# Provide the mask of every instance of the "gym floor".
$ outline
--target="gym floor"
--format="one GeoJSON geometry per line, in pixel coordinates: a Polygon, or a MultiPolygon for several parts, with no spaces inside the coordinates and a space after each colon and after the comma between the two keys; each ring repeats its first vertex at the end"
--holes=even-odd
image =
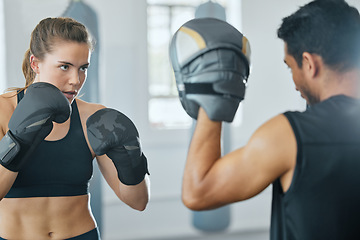
{"type": "MultiPolygon", "coordinates": [[[[264,231],[249,232],[229,233],[223,233],[205,234],[201,235],[203,236],[194,237],[190,237],[186,238],[187,237],[171,238],[171,239],[172,240],[268,240],[269,238],[269,232],[264,230],[264,231]]],[[[170,240],[170,239],[156,239],[157,240],[170,240]]],[[[148,239],[151,240],[156,240],[154,239],[148,239]]]]}

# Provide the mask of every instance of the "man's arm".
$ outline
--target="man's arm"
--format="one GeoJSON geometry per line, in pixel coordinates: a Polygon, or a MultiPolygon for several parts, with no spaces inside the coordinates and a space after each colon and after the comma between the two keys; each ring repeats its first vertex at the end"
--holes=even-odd
{"type": "Polygon", "coordinates": [[[262,191],[277,178],[281,177],[282,184],[287,187],[290,185],[292,175],[288,177],[292,173],[295,166],[297,149],[296,140],[290,124],[284,115],[280,115],[267,122],[258,129],[250,139],[247,145],[226,155],[221,158],[221,122],[215,122],[210,120],[203,109],[200,108],[197,123],[189,149],[183,180],[182,198],[185,205],[189,208],[195,210],[203,210],[215,208],[231,203],[247,199],[256,195],[262,191]]]}

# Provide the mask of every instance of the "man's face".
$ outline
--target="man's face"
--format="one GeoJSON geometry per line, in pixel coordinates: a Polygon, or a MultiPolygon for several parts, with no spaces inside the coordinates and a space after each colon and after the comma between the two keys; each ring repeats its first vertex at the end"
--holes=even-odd
{"type": "Polygon", "coordinates": [[[304,69],[299,67],[295,59],[292,55],[288,54],[287,47],[286,43],[285,46],[285,56],[284,61],[287,66],[291,69],[292,76],[296,89],[296,91],[299,91],[302,97],[306,100],[307,104],[312,105],[319,102],[320,100],[313,92],[310,86],[309,85],[309,81],[306,77],[306,74],[304,74],[304,69]]]}

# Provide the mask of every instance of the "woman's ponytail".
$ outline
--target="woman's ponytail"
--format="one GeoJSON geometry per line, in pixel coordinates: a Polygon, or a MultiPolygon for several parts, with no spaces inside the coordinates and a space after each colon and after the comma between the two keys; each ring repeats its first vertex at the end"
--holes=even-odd
{"type": "Polygon", "coordinates": [[[34,80],[36,75],[31,66],[30,60],[31,52],[29,48],[25,53],[22,65],[22,68],[23,74],[26,80],[25,87],[25,88],[32,84],[32,83],[34,80]]]}

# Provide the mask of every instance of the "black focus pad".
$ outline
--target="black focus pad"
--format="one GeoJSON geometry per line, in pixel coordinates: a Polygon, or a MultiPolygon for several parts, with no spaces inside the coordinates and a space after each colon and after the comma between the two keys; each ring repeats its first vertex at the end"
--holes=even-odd
{"type": "Polygon", "coordinates": [[[105,154],[112,160],[117,170],[120,181],[127,185],[135,185],[141,182],[144,178],[145,174],[149,174],[147,167],[147,160],[142,151],[138,132],[134,124],[127,116],[116,110],[108,108],[99,110],[89,117],[86,123],[89,142],[94,152],[99,156],[105,154]]]}
{"type": "Polygon", "coordinates": [[[191,118],[197,119],[198,111],[200,105],[205,110],[210,119],[217,121],[225,121],[232,122],[240,102],[244,99],[246,85],[249,74],[250,56],[250,47],[246,37],[232,26],[226,22],[215,18],[200,18],[188,21],[174,34],[170,46],[170,58],[174,72],[180,99],[183,107],[191,118]]]}

